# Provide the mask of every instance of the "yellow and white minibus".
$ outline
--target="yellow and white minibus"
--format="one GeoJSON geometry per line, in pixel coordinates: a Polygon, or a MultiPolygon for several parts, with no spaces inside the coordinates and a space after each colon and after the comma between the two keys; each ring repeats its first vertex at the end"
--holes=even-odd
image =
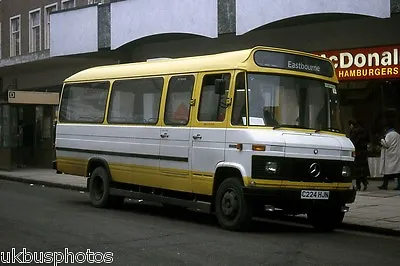
{"type": "Polygon", "coordinates": [[[214,213],[223,228],[233,230],[244,228],[258,211],[282,211],[288,214],[306,214],[311,224],[317,229],[332,230],[339,226],[350,203],[354,202],[356,193],[352,184],[351,167],[354,160],[354,146],[342,132],[337,86],[338,82],[333,65],[328,59],[298,51],[266,47],[255,47],[251,49],[187,58],[154,60],[143,62],[94,67],[75,74],[65,80],[60,101],[56,132],[56,168],[58,172],[86,177],[91,201],[96,208],[122,205],[125,197],[157,202],[169,207],[196,209],[214,213]]]}

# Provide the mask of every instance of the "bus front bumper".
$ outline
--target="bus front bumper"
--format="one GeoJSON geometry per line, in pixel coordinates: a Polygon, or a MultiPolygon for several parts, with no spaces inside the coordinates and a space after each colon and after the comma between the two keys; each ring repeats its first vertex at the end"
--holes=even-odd
{"type": "Polygon", "coordinates": [[[355,201],[356,193],[356,189],[321,189],[275,188],[244,187],[243,192],[246,199],[250,199],[253,203],[258,204],[258,203],[292,211],[293,212],[305,212],[311,208],[318,206],[334,207],[352,203],[355,201]]]}

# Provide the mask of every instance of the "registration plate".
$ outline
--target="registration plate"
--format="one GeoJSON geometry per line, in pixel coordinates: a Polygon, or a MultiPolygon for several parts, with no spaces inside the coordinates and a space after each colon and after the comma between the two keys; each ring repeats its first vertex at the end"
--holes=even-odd
{"type": "Polygon", "coordinates": [[[307,190],[302,190],[301,193],[301,199],[305,199],[320,200],[328,200],[329,198],[329,191],[325,191],[307,190]]]}

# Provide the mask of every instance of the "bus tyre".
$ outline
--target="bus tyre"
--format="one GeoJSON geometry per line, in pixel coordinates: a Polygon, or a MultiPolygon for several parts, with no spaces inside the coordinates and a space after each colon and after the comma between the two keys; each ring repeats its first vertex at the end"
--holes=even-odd
{"type": "Polygon", "coordinates": [[[251,221],[252,217],[252,213],[250,205],[244,197],[242,190],[243,185],[238,178],[229,178],[224,181],[221,184],[218,188],[215,199],[215,208],[216,214],[218,221],[222,228],[230,230],[239,230],[247,227],[251,221]]]}
{"type": "Polygon", "coordinates": [[[329,208],[325,209],[319,208],[320,209],[315,209],[307,213],[307,217],[311,224],[317,231],[324,232],[329,232],[333,231],[340,226],[344,218],[344,214],[346,214],[340,209],[342,208],[329,208]]]}
{"type": "Polygon", "coordinates": [[[109,177],[106,171],[103,167],[97,167],[91,175],[89,183],[89,192],[91,201],[93,206],[98,208],[115,207],[117,208],[122,206],[125,198],[118,196],[110,196],[110,182],[109,177]]]}

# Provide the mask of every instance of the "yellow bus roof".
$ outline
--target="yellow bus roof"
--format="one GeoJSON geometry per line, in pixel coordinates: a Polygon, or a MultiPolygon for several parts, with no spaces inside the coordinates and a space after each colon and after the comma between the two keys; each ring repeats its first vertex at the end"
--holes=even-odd
{"type": "Polygon", "coordinates": [[[261,50],[276,51],[301,55],[314,57],[323,60],[329,60],[322,57],[312,54],[304,52],[286,49],[261,46],[256,46],[256,47],[249,49],[207,55],[170,59],[153,60],[146,62],[129,63],[109,65],[95,67],[83,70],[67,78],[64,82],[77,82],[93,80],[119,79],[133,77],[159,75],[164,75],[182,73],[193,73],[197,72],[233,69],[244,69],[246,62],[253,52],[257,50],[261,50]]]}

